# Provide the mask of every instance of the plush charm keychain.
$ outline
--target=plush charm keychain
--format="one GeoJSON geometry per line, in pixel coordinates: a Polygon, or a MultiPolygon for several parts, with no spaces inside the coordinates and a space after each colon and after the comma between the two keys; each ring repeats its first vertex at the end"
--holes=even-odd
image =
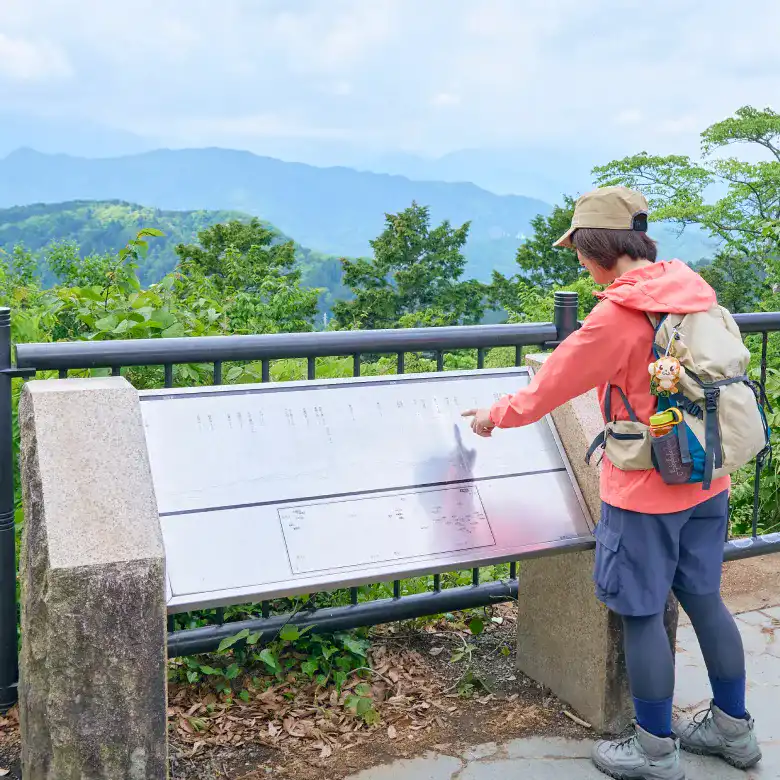
{"type": "Polygon", "coordinates": [[[660,358],[649,366],[649,372],[651,376],[651,393],[658,396],[668,396],[675,395],[678,391],[678,384],[683,368],[677,358],[671,355],[667,355],[660,358]]]}
{"type": "Polygon", "coordinates": [[[672,342],[678,337],[675,329],[665,354],[649,366],[649,373],[651,377],[651,394],[658,396],[671,396],[677,394],[679,380],[684,369],[679,360],[673,355],[672,342]]]}

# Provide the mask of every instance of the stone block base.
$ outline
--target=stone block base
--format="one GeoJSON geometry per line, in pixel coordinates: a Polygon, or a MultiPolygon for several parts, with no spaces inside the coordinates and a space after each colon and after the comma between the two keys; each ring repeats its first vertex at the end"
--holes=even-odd
{"type": "MultiPolygon", "coordinates": [[[[624,657],[622,620],[596,600],[593,589],[592,574],[595,552],[587,551],[522,562],[519,567],[517,669],[547,687],[558,697],[571,707],[599,733],[618,734],[631,722],[633,712],[624,657]]],[[[665,613],[665,622],[674,653],[678,613],[676,600],[670,596],[665,613]]]]}
{"type": "Polygon", "coordinates": [[[165,561],[159,520],[137,393],[123,378],[105,379],[34,381],[25,385],[20,403],[21,452],[25,521],[21,560],[21,617],[22,641],[19,694],[24,780],[162,780],[167,777],[165,561]]]}

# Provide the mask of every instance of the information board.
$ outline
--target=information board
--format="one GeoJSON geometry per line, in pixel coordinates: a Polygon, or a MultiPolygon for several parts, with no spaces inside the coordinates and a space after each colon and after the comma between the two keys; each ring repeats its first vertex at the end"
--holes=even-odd
{"type": "Polygon", "coordinates": [[[496,431],[489,440],[475,436],[459,413],[469,407],[484,407],[529,382],[527,370],[515,369],[141,392],[141,406],[166,549],[170,612],[236,603],[518,559],[591,541],[591,529],[550,419],[520,429],[496,431]]]}

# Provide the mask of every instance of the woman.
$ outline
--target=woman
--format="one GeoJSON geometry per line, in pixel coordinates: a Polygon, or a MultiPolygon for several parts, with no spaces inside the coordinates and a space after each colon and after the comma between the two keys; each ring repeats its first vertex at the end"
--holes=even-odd
{"type": "MultiPolygon", "coordinates": [[[[597,548],[594,578],[598,599],[623,619],[629,682],[636,714],[636,732],[627,740],[598,742],[593,751],[594,764],[604,773],[622,780],[683,780],[679,748],[700,754],[716,755],[744,770],[762,759],[752,719],[745,709],[745,658],[737,625],[720,597],[723,543],[727,529],[729,476],[715,480],[706,492],[701,484],[667,485],[656,471],[620,471],[604,457],[601,475],[602,515],[596,531],[597,548]],[[711,707],[700,718],[671,720],[675,664],[663,622],[664,606],[671,589],[690,618],[704,655],[713,691],[711,707]]],[[[591,191],[577,201],[570,230],[554,245],[576,248],[578,259],[599,285],[608,285],[582,327],[556,349],[526,388],[486,409],[468,410],[472,428],[480,436],[490,437],[494,429],[530,425],[567,401],[598,386],[602,407],[607,399],[615,419],[629,419],[621,398],[606,399],[607,386],[622,389],[639,420],[647,424],[658,402],[650,392],[648,366],[652,361],[653,329],[648,314],[682,314],[709,310],[716,302],[715,293],[700,276],[678,261],[656,262],[656,245],[647,235],[647,203],[642,195],[620,186],[591,191]]]]}

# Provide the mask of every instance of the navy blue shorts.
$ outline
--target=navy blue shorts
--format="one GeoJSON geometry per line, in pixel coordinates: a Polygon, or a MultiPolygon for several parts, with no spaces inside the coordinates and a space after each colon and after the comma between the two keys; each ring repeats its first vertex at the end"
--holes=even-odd
{"type": "Polygon", "coordinates": [[[594,576],[597,598],[616,614],[629,616],[648,616],[662,612],[671,589],[699,595],[708,595],[720,591],[724,543],[727,529],[729,493],[725,491],[699,505],[678,513],[659,515],[640,514],[602,504],[602,515],[595,532],[597,544],[594,576]]]}

